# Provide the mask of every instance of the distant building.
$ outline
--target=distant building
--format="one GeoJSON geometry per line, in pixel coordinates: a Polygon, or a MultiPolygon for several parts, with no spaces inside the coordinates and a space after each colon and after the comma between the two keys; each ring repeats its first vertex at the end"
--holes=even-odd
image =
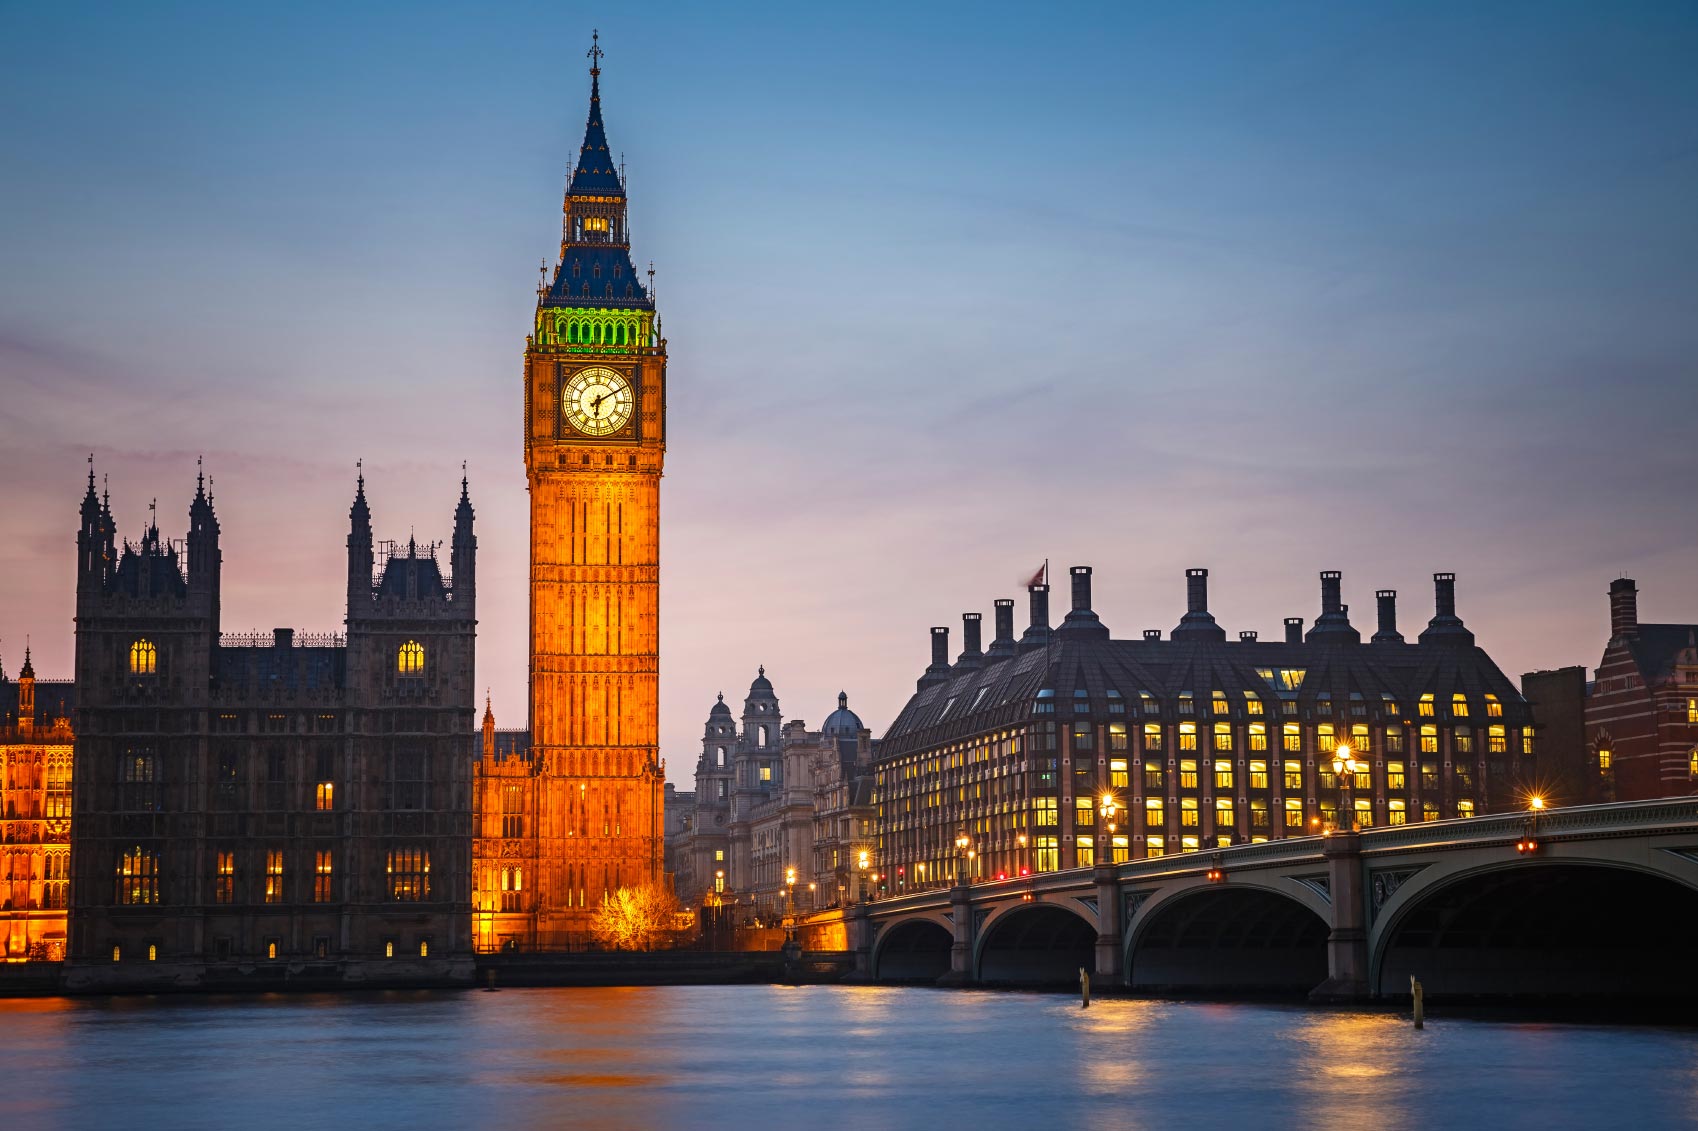
{"type": "Polygon", "coordinates": [[[28,648],[17,681],[9,680],[0,667],[0,961],[59,960],[65,955],[70,868],[70,833],[73,744],[73,685],[68,681],[38,681],[28,648]]]}
{"type": "Polygon", "coordinates": [[[346,636],[299,636],[289,629],[252,637],[221,634],[219,525],[203,481],[190,507],[187,540],[167,541],[151,521],[138,543],[119,546],[110,507],[95,491],[91,470],[78,537],[74,796],[68,987],[79,990],[191,985],[468,980],[471,974],[471,762],[474,713],[475,551],[472,510],[463,480],[446,574],[432,546],[374,541],[362,475],[349,517],[346,636]]]}
{"type": "Polygon", "coordinates": [[[838,707],[819,731],[809,731],[801,720],[784,721],[772,685],[761,668],[744,702],[740,729],[721,695],[706,720],[694,791],[688,811],[680,815],[692,828],[679,847],[677,884],[681,900],[691,907],[715,898],[735,907],[739,922],[775,922],[791,907],[800,912],[837,905],[855,897],[854,864],[858,850],[872,845],[869,767],[875,743],[840,693],[838,707]]]}
{"type": "Polygon", "coordinates": [[[675,881],[680,853],[686,850],[689,837],[693,829],[695,801],[695,792],[681,792],[670,782],[664,786],[664,865],[669,881],[675,881]]]}
{"type": "Polygon", "coordinates": [[[1059,627],[1050,627],[1047,584],[1030,587],[1031,625],[1015,639],[1012,600],[996,601],[996,638],[981,652],[978,614],[966,616],[966,649],[950,663],[947,628],[932,628],[932,660],[914,694],[882,740],[876,759],[877,861],[887,892],[950,883],[959,867],[980,878],[1091,865],[1105,852],[1115,861],[1303,835],[1340,822],[1340,784],[1330,764],[1337,744],[1348,741],[1365,765],[1355,776],[1351,815],[1358,826],[1412,823],[1522,807],[1527,804],[1525,763],[1535,749],[1530,708],[1456,615],[1453,574],[1435,574],[1436,613],[1414,644],[1397,632],[1395,591],[1379,591],[1378,629],[1367,642],[1350,622],[1336,571],[1321,574],[1321,615],[1306,634],[1300,617],[1287,619],[1285,640],[1264,643],[1251,631],[1231,641],[1207,609],[1207,570],[1188,570],[1188,610],[1168,639],[1151,629],[1140,639],[1114,640],[1091,607],[1091,569],[1072,568],[1072,607],[1059,627]],[[1104,793],[1115,800],[1111,822],[1099,817],[1104,793]],[[972,856],[957,852],[963,834],[972,856]]]}
{"type": "Polygon", "coordinates": [[[1585,736],[1585,715],[1589,685],[1583,665],[1529,673],[1522,676],[1522,691],[1533,711],[1538,740],[1531,776],[1548,803],[1554,806],[1597,803],[1612,799],[1607,779],[1598,769],[1595,756],[1588,748],[1585,736]]]}
{"type": "Polygon", "coordinates": [[[1606,799],[1625,801],[1698,794],[1698,624],[1645,624],[1638,620],[1636,583],[1624,577],[1613,582],[1609,590],[1611,633],[1586,700],[1584,712],[1585,744],[1591,767],[1597,771],[1606,799]]]}

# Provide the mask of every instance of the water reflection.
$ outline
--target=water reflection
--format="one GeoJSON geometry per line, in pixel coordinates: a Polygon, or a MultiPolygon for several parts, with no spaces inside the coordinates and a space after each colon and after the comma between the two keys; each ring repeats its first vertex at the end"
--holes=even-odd
{"type": "Polygon", "coordinates": [[[0,1089],[0,1128],[119,1126],[290,1128],[351,1124],[359,1128],[764,1127],[784,1123],[831,1128],[1169,1127],[1186,1124],[1377,1127],[1669,1125],[1698,1118],[1698,1036],[1690,1031],[1432,1020],[1423,1033],[1391,1014],[1099,998],[1088,1011],[1068,996],[891,988],[676,987],[259,998],[0,1002],[0,1063],[29,1086],[0,1089]]]}

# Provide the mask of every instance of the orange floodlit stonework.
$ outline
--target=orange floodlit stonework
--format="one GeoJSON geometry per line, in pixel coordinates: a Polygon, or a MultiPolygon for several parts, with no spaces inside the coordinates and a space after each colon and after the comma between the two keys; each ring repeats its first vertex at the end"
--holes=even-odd
{"type": "Polygon", "coordinates": [[[18,679],[9,681],[0,670],[0,961],[62,960],[66,942],[69,866],[73,736],[70,719],[72,686],[69,682],[37,681],[28,653],[18,679]]]}
{"type": "Polygon", "coordinates": [[[525,458],[531,505],[529,736],[497,756],[488,742],[476,776],[478,827],[474,855],[475,935],[480,949],[520,946],[546,949],[588,943],[593,913],[613,892],[662,882],[662,770],[658,755],[659,484],[664,452],[666,352],[651,295],[631,264],[623,181],[611,157],[602,125],[598,68],[594,68],[586,136],[564,203],[563,239],[552,280],[539,286],[535,325],[525,351],[525,458]]]}

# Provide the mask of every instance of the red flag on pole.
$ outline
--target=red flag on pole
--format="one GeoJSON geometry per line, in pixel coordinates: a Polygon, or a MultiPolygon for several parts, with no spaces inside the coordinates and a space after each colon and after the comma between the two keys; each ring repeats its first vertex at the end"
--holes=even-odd
{"type": "Polygon", "coordinates": [[[1027,589],[1046,583],[1047,579],[1048,561],[1046,560],[1042,567],[1032,575],[1025,585],[1027,589]]]}

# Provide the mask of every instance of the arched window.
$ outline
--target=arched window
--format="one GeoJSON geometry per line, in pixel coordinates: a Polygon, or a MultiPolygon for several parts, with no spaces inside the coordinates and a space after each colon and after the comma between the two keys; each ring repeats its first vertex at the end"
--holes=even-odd
{"type": "Polygon", "coordinates": [[[423,646],[415,641],[409,640],[401,646],[398,652],[398,672],[403,675],[422,675],[424,670],[425,654],[423,646]]]}
{"type": "Polygon", "coordinates": [[[157,654],[155,646],[147,639],[139,639],[132,644],[129,656],[129,669],[132,674],[151,675],[156,673],[157,654]]]}

